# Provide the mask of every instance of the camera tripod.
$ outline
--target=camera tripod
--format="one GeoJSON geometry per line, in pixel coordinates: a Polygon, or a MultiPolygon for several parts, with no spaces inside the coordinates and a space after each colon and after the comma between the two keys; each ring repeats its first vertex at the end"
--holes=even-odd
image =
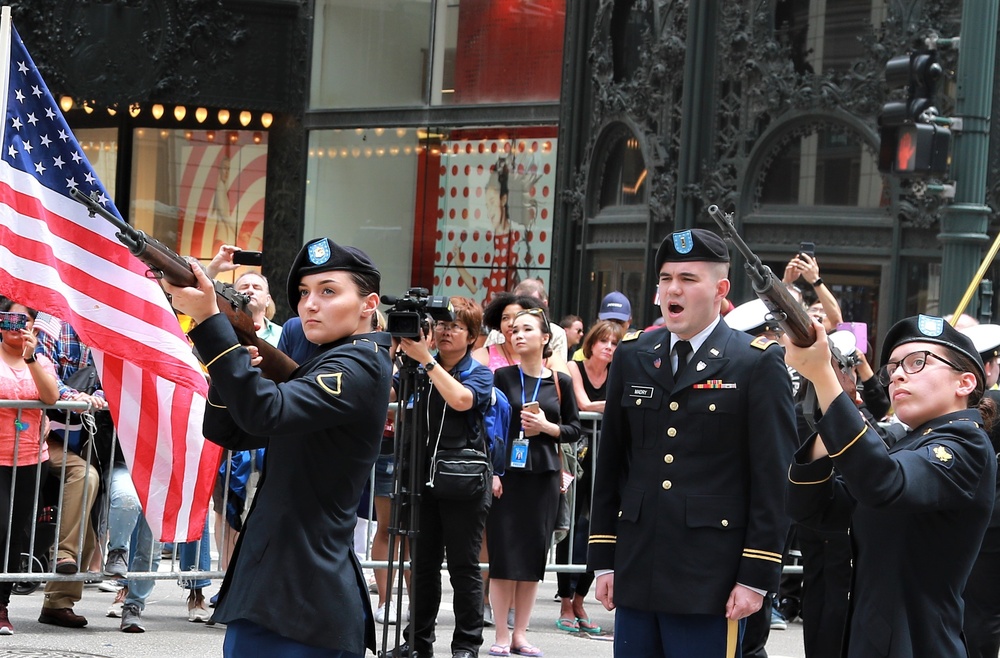
{"type": "MultiPolygon", "coordinates": [[[[393,487],[390,495],[391,507],[388,529],[389,540],[386,611],[392,611],[392,600],[402,601],[405,562],[403,549],[395,558],[397,547],[404,537],[407,541],[411,559],[418,549],[420,498],[424,485],[426,433],[422,422],[427,416],[427,401],[429,390],[429,379],[415,360],[401,353],[395,426],[393,487]]],[[[394,643],[389,645],[389,623],[383,624],[380,658],[411,658],[411,655],[397,656],[392,647],[401,647],[403,607],[396,604],[394,643]]],[[[405,642],[412,650],[415,635],[414,627],[411,623],[405,642]]],[[[412,607],[416,591],[415,580],[411,578],[408,596],[412,607]]]]}

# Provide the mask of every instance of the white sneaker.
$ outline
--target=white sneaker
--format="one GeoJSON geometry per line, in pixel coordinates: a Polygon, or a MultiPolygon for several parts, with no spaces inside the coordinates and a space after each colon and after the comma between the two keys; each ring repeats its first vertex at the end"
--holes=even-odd
{"type": "Polygon", "coordinates": [[[100,591],[111,593],[116,593],[122,588],[121,581],[115,579],[110,580],[102,580],[97,586],[100,591]]]}
{"type": "Polygon", "coordinates": [[[106,616],[110,618],[121,618],[123,611],[124,601],[114,603],[108,608],[106,616]]]}
{"type": "Polygon", "coordinates": [[[374,614],[375,621],[381,624],[394,625],[396,624],[396,608],[394,603],[387,602],[377,608],[374,614]]]}

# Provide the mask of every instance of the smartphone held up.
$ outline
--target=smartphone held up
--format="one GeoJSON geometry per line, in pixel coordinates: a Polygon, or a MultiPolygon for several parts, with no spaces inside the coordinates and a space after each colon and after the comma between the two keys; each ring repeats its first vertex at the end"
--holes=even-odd
{"type": "Polygon", "coordinates": [[[26,314],[18,312],[0,312],[0,331],[19,331],[25,329],[29,320],[26,314]]]}
{"type": "Polygon", "coordinates": [[[233,253],[233,263],[239,265],[258,266],[262,265],[262,251],[253,251],[241,250],[233,253]]]}

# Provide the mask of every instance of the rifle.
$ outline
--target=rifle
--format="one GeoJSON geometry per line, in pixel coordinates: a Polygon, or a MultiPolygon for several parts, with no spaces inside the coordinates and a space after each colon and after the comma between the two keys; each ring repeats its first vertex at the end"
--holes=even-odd
{"type": "Polygon", "coordinates": [[[776,276],[770,268],[762,263],[760,259],[737,233],[732,221],[732,214],[725,214],[714,204],[707,209],[709,214],[721,228],[724,237],[733,243],[747,261],[744,266],[751,279],[754,292],[766,305],[770,314],[782,327],[796,346],[807,347],[813,344],[816,339],[814,325],[800,303],[791,296],[786,287],[776,276]]]}
{"type": "MultiPolygon", "coordinates": [[[[116,237],[136,257],[149,267],[149,274],[152,278],[164,280],[177,287],[197,287],[197,280],[190,263],[161,242],[132,227],[102,207],[97,201],[74,188],[70,192],[72,197],[87,208],[91,217],[99,214],[117,228],[116,237]]],[[[236,291],[232,285],[213,280],[219,308],[230,322],[241,344],[256,347],[262,359],[259,367],[264,376],[278,383],[286,381],[298,365],[289,357],[256,335],[253,321],[247,310],[248,296],[236,291]]]]}
{"type": "MultiPolygon", "coordinates": [[[[770,314],[783,328],[793,344],[800,347],[809,347],[816,342],[815,329],[811,319],[798,301],[793,298],[786,287],[749,247],[736,231],[732,221],[732,214],[723,213],[716,204],[708,207],[708,213],[720,227],[725,238],[732,242],[744,257],[746,261],[744,266],[751,279],[754,292],[766,305],[770,314]]],[[[842,387],[853,401],[856,393],[856,383],[848,372],[850,367],[856,364],[845,355],[841,355],[831,344],[831,361],[842,387]]]]}

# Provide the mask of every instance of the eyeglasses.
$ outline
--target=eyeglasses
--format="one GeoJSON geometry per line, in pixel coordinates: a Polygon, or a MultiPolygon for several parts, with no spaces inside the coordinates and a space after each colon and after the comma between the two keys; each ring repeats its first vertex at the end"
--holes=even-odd
{"type": "Polygon", "coordinates": [[[434,324],[436,330],[443,333],[444,332],[456,333],[462,331],[467,331],[467,328],[459,323],[439,321],[434,324]]]}
{"type": "Polygon", "coordinates": [[[884,386],[888,386],[892,379],[892,375],[898,367],[902,367],[904,373],[911,375],[918,373],[924,369],[928,361],[928,357],[933,357],[959,372],[965,372],[965,370],[948,360],[928,350],[921,350],[908,354],[898,361],[890,361],[880,368],[877,375],[879,383],[884,386]]]}

